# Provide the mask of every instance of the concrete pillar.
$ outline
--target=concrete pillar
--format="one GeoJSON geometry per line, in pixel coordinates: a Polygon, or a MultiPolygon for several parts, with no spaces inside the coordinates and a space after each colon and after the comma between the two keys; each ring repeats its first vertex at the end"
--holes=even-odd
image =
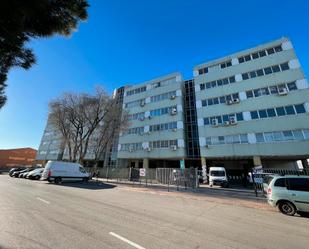
{"type": "Polygon", "coordinates": [[[149,167],[149,159],[148,158],[144,158],[143,161],[143,168],[148,169],[149,167]]]}
{"type": "Polygon", "coordinates": [[[203,182],[206,183],[207,181],[207,168],[206,159],[205,157],[201,157],[202,174],[203,178],[203,182]]]}
{"type": "Polygon", "coordinates": [[[308,159],[303,159],[301,160],[303,168],[303,169],[308,170],[309,170],[309,166],[308,159]]]}
{"type": "Polygon", "coordinates": [[[253,163],[254,167],[258,166],[262,166],[261,157],[259,156],[253,156],[253,163]]]}

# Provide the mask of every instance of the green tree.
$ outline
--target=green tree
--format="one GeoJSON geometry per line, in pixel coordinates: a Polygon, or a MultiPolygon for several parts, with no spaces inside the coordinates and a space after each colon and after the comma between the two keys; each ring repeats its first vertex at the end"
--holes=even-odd
{"type": "Polygon", "coordinates": [[[87,9],[89,6],[87,0],[1,0],[0,3],[0,110],[6,102],[5,90],[8,71],[13,67],[20,67],[28,70],[36,61],[35,56],[32,50],[25,45],[32,39],[51,36],[57,34],[68,36],[77,28],[79,21],[87,19],[87,9]]]}

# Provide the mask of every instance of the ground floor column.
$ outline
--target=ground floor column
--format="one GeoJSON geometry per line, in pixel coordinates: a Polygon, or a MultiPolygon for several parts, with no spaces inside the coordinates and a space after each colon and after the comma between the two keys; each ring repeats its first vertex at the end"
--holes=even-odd
{"type": "Polygon", "coordinates": [[[203,182],[206,183],[207,183],[207,168],[206,159],[205,157],[201,157],[201,162],[202,172],[203,182]]]}
{"type": "Polygon", "coordinates": [[[253,156],[253,163],[254,167],[262,166],[261,157],[259,156],[253,156]]]}
{"type": "Polygon", "coordinates": [[[143,168],[148,169],[149,167],[149,159],[148,158],[144,158],[143,161],[143,168]]]}
{"type": "Polygon", "coordinates": [[[303,168],[303,169],[308,170],[309,170],[309,166],[308,159],[303,159],[301,160],[303,168]]]}

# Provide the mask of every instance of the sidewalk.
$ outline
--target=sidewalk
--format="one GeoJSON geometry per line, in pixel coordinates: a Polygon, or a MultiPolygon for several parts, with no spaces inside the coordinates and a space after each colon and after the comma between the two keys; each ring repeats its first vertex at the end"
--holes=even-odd
{"type": "Polygon", "coordinates": [[[163,192],[172,192],[192,194],[199,196],[204,196],[223,199],[228,200],[244,200],[256,203],[267,204],[267,201],[265,197],[263,197],[261,193],[257,198],[255,195],[254,190],[247,189],[227,188],[221,188],[217,187],[211,188],[207,185],[202,185],[198,188],[195,189],[191,188],[187,188],[180,186],[178,187],[174,185],[167,185],[156,183],[147,182],[147,186],[145,182],[134,182],[126,180],[117,181],[116,179],[94,178],[94,181],[98,180],[98,181],[111,184],[122,186],[126,186],[134,188],[139,188],[145,190],[153,190],[163,192]]]}

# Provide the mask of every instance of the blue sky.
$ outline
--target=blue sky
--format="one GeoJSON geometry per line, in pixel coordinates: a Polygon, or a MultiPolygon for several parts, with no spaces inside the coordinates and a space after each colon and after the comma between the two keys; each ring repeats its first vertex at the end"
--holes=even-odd
{"type": "Polygon", "coordinates": [[[77,32],[68,38],[58,37],[36,40],[29,44],[37,56],[37,65],[26,71],[19,69],[12,70],[9,75],[7,92],[8,100],[7,104],[0,112],[0,149],[20,147],[29,147],[38,148],[45,125],[48,111],[48,102],[62,93],[68,91],[83,92],[91,92],[96,85],[101,85],[110,92],[115,88],[128,83],[134,84],[177,71],[181,72],[186,79],[191,78],[194,65],[285,36],[289,37],[293,43],[306,75],[309,73],[309,51],[308,47],[309,29],[309,20],[308,15],[309,1],[303,0],[285,1],[258,0],[254,1],[236,0],[232,1],[226,0],[217,1],[193,0],[94,0],[90,1],[89,20],[81,24],[77,32]]]}

